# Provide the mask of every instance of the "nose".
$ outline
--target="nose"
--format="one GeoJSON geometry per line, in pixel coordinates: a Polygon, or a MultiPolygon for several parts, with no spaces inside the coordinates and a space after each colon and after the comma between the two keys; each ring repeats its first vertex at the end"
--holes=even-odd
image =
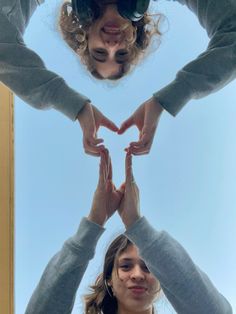
{"type": "Polygon", "coordinates": [[[108,46],[113,47],[119,44],[120,40],[119,42],[118,38],[114,38],[110,37],[111,38],[107,38],[106,37],[105,42],[108,46]]]}
{"type": "Polygon", "coordinates": [[[136,265],[133,269],[130,277],[132,278],[130,279],[137,280],[144,280],[145,278],[145,274],[139,265],[136,265]]]}
{"type": "Polygon", "coordinates": [[[104,33],[103,31],[102,36],[104,43],[110,47],[113,47],[121,43],[122,39],[122,35],[121,33],[117,34],[112,34],[104,33]]]}

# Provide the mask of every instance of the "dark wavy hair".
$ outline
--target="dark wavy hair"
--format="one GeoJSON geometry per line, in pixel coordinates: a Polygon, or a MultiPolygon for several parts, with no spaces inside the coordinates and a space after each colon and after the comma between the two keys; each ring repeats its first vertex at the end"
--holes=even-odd
{"type": "MultiPolygon", "coordinates": [[[[97,71],[95,67],[88,48],[88,30],[91,25],[102,13],[103,7],[98,1],[94,1],[95,8],[92,12],[89,18],[85,21],[81,21],[72,11],[71,2],[67,1],[61,7],[59,19],[59,27],[63,38],[73,51],[80,56],[81,61],[92,75],[98,79],[104,79],[97,71]]],[[[137,64],[145,55],[147,49],[150,45],[150,44],[154,35],[160,43],[161,33],[159,27],[162,16],[161,14],[148,15],[146,12],[142,19],[136,22],[132,22],[132,25],[136,34],[133,41],[130,42],[128,47],[129,57],[126,62],[121,65],[121,69],[119,73],[109,78],[111,80],[116,80],[122,77],[130,71],[131,66],[137,64]]]]}
{"type": "MultiPolygon", "coordinates": [[[[97,278],[94,285],[91,286],[91,293],[84,296],[85,304],[85,314],[107,314],[116,313],[118,305],[116,299],[113,295],[111,288],[107,284],[111,278],[113,269],[115,267],[117,259],[129,246],[134,244],[122,234],[113,240],[108,249],[106,253],[104,262],[103,271],[97,278]]],[[[158,293],[162,290],[159,283],[157,293],[158,293]]]]}

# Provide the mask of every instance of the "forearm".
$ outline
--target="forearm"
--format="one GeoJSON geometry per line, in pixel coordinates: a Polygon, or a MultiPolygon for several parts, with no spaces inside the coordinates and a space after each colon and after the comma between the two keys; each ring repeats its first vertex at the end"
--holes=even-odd
{"type": "Polygon", "coordinates": [[[39,283],[32,296],[26,310],[25,314],[66,314],[71,313],[73,306],[76,293],[77,290],[84,273],[87,267],[89,260],[93,258],[97,242],[104,230],[103,228],[84,218],[81,222],[78,231],[73,237],[66,241],[60,252],[57,253],[49,262],[41,278],[39,283]]]}
{"type": "Polygon", "coordinates": [[[38,109],[46,109],[53,108],[61,112],[73,120],[76,119],[80,111],[89,99],[70,88],[62,78],[53,72],[48,70],[41,59],[36,53],[25,46],[23,39],[17,29],[9,21],[5,15],[0,13],[0,29],[7,29],[7,34],[0,34],[0,80],[6,85],[18,96],[27,103],[38,109]]]}
{"type": "Polygon", "coordinates": [[[183,108],[186,103],[192,99],[197,99],[208,95],[222,88],[236,77],[236,4],[232,1],[189,0],[187,1],[181,0],[180,2],[188,6],[197,16],[201,24],[206,30],[210,39],[207,50],[201,54],[177,73],[176,78],[168,85],[154,94],[157,101],[170,113],[175,116],[183,108]]]}
{"type": "Polygon", "coordinates": [[[128,228],[125,234],[139,248],[140,254],[145,261],[151,272],[159,279],[162,288],[165,294],[175,309],[180,314],[207,314],[211,313],[218,314],[228,314],[232,313],[231,307],[227,301],[217,290],[213,285],[205,273],[200,270],[193,262],[183,247],[174,239],[165,232],[156,231],[143,217],[128,228]]]}

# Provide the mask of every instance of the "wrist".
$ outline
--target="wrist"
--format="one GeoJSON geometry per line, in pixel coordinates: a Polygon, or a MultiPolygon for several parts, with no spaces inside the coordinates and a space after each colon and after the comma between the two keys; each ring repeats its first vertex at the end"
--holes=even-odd
{"type": "Polygon", "coordinates": [[[132,225],[138,220],[142,217],[138,214],[134,216],[129,218],[130,219],[127,219],[124,221],[123,222],[125,226],[126,230],[127,229],[132,225]]]}
{"type": "Polygon", "coordinates": [[[98,225],[102,226],[102,227],[104,226],[106,221],[101,217],[97,216],[92,213],[90,213],[87,218],[88,220],[92,222],[97,224],[98,225]]]}
{"type": "Polygon", "coordinates": [[[86,102],[82,108],[79,112],[76,118],[80,123],[81,125],[83,118],[84,114],[87,110],[88,106],[92,104],[90,102],[86,102]]]}
{"type": "Polygon", "coordinates": [[[159,112],[159,115],[163,112],[164,108],[163,108],[158,100],[158,99],[153,96],[151,99],[152,102],[154,102],[155,106],[156,107],[158,112],[159,112]]]}

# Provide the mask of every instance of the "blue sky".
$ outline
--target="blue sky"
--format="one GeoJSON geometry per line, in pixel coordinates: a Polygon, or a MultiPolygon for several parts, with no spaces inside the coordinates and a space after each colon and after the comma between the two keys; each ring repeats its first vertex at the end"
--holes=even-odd
{"type": "MultiPolygon", "coordinates": [[[[236,311],[235,269],[236,261],[235,239],[236,235],[236,165],[235,120],[236,82],[232,82],[223,89],[202,99],[189,102],[175,119],[166,112],[162,115],[150,155],[133,159],[135,177],[140,189],[141,211],[158,230],[166,230],[184,246],[194,260],[208,275],[216,286],[228,299],[236,311]]],[[[30,297],[48,261],[60,248],[65,240],[75,232],[82,217],[88,214],[97,181],[99,159],[84,154],[82,146],[82,134],[78,123],[70,120],[54,110],[38,111],[16,98],[15,107],[16,222],[16,282],[15,286],[16,313],[23,313],[30,297]]],[[[179,69],[194,58],[206,48],[208,40],[206,34],[190,11],[177,3],[162,0],[152,5],[155,11],[163,13],[168,18],[168,29],[163,36],[160,48],[149,56],[135,71],[118,85],[114,87],[92,80],[80,64],[75,56],[65,45],[57,31],[56,18],[61,1],[51,0],[40,7],[33,17],[26,33],[25,40],[28,46],[40,55],[49,69],[61,75],[71,87],[88,96],[103,113],[119,125],[143,102],[149,98],[156,91],[172,80],[179,69]]],[[[96,256],[89,266],[80,286],[73,313],[82,313],[81,297],[87,290],[88,285],[92,283],[102,267],[103,252],[111,239],[124,230],[117,214],[106,225],[106,231],[98,244],[96,256]]],[[[137,130],[134,127],[121,136],[112,133],[105,129],[100,129],[99,136],[103,137],[110,151],[113,163],[114,182],[118,186],[124,181],[124,147],[138,136],[137,130]]],[[[163,298],[158,306],[160,313],[175,313],[163,298]]]]}

